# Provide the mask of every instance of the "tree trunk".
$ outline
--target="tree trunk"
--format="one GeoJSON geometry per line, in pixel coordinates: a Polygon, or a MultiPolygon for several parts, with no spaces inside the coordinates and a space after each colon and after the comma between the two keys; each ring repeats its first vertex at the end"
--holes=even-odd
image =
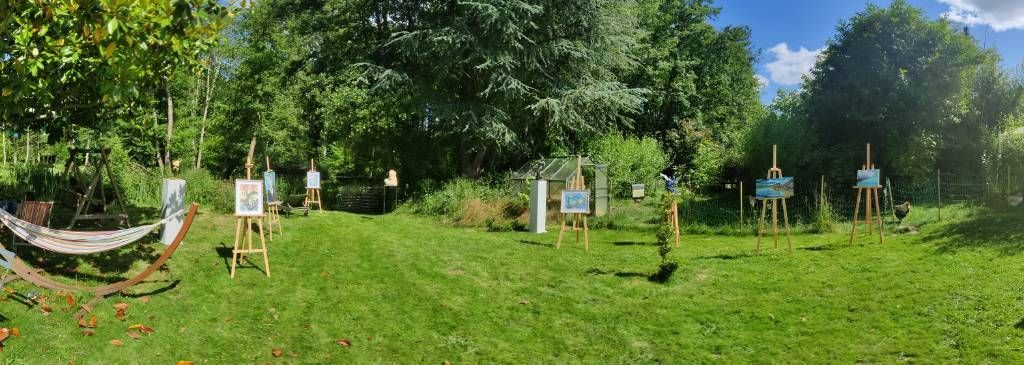
{"type": "Polygon", "coordinates": [[[201,124],[201,129],[199,135],[195,167],[197,169],[201,168],[203,148],[208,117],[208,113],[210,101],[216,78],[214,78],[212,74],[216,74],[219,69],[216,65],[214,67],[215,59],[211,56],[211,63],[212,71],[208,69],[206,84],[206,91],[201,124]]]}
{"type": "Polygon", "coordinates": [[[481,167],[486,156],[487,148],[480,145],[474,148],[467,148],[464,144],[460,153],[460,162],[463,176],[467,178],[475,179],[479,177],[481,172],[481,167]]]}
{"type": "Polygon", "coordinates": [[[165,84],[167,111],[167,127],[166,140],[164,148],[164,156],[163,165],[168,167],[171,163],[171,150],[174,126],[174,108],[172,95],[171,93],[170,80],[168,79],[165,84]]]}
{"type": "MultiPolygon", "coordinates": [[[[159,138],[155,138],[155,155],[158,166],[162,175],[164,172],[164,165],[163,160],[160,153],[161,149],[160,142],[159,138]]],[[[154,129],[158,124],[158,118],[156,108],[152,108],[152,115],[154,123],[154,129]]]]}

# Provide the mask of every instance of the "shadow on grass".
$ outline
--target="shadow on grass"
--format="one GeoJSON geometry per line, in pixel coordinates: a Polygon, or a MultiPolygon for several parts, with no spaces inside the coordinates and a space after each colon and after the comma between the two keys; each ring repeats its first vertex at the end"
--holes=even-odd
{"type": "Polygon", "coordinates": [[[801,247],[797,248],[798,250],[813,251],[831,251],[835,250],[839,248],[834,244],[818,244],[820,245],[813,246],[801,247]]]}
{"type": "Polygon", "coordinates": [[[518,242],[523,244],[536,246],[547,247],[555,247],[555,244],[535,241],[529,240],[519,240],[518,242]]]}
{"type": "Polygon", "coordinates": [[[702,259],[729,260],[733,260],[737,259],[744,258],[754,257],[754,255],[745,253],[739,254],[721,254],[710,256],[701,256],[696,259],[702,259]]]}
{"type": "Polygon", "coordinates": [[[1024,233],[1019,228],[1024,225],[1024,212],[1018,209],[1007,211],[998,211],[986,210],[960,221],[950,223],[940,226],[924,235],[924,242],[934,242],[939,253],[951,253],[962,249],[983,248],[988,248],[996,250],[1003,255],[1017,255],[1024,252],[1024,233]]]}
{"type": "Polygon", "coordinates": [[[612,243],[616,246],[632,246],[636,245],[640,246],[647,245],[647,243],[646,242],[634,241],[617,241],[612,243]]]}
{"type": "Polygon", "coordinates": [[[1021,320],[1017,322],[1014,326],[1014,328],[1024,330],[1024,318],[1021,319],[1021,320]]]}
{"type": "Polygon", "coordinates": [[[170,283],[160,287],[149,291],[128,293],[124,292],[121,293],[123,296],[133,298],[139,298],[145,296],[151,296],[161,294],[174,289],[180,284],[181,280],[163,280],[159,281],[144,281],[136,285],[139,285],[153,283],[170,283]]]}
{"type": "Polygon", "coordinates": [[[598,268],[590,268],[585,273],[593,275],[613,275],[617,277],[623,278],[640,277],[646,277],[650,275],[647,273],[643,273],[631,271],[622,271],[606,270],[598,268]]]}
{"type": "MultiPolygon", "coordinates": [[[[233,258],[233,247],[227,247],[225,243],[221,241],[220,246],[214,248],[218,256],[222,258],[225,266],[226,273],[230,274],[231,270],[231,261],[233,258]]],[[[263,255],[259,253],[244,254],[242,261],[241,259],[237,265],[235,270],[240,269],[255,268],[265,275],[266,273],[265,269],[260,266],[263,263],[258,263],[250,260],[250,257],[263,255]]],[[[254,244],[254,249],[256,248],[254,244]]]]}

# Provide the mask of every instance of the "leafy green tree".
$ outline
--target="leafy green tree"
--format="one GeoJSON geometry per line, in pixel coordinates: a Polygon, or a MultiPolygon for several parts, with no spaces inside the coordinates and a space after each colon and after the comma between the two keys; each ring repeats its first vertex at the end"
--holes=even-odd
{"type": "Polygon", "coordinates": [[[922,10],[913,7],[902,0],[895,0],[888,9],[872,5],[838,26],[837,33],[823,52],[811,75],[804,83],[807,119],[818,133],[820,168],[825,171],[841,170],[838,163],[849,169],[852,161],[859,161],[866,142],[872,142],[880,165],[898,174],[917,176],[929,176],[939,164],[940,152],[948,146],[951,153],[963,153],[960,148],[953,147],[959,139],[975,137],[985,124],[962,118],[971,106],[971,78],[991,55],[981,49],[970,35],[953,27],[944,19],[930,20],[922,10]]]}
{"type": "Polygon", "coordinates": [[[197,56],[211,45],[226,21],[227,10],[214,0],[147,1],[139,0],[28,1],[3,0],[0,6],[0,120],[13,128],[26,130],[39,129],[50,131],[52,138],[58,138],[73,125],[88,127],[111,126],[105,122],[120,120],[132,121],[144,114],[156,92],[177,66],[192,66],[197,56]]]}
{"type": "Polygon", "coordinates": [[[532,1],[510,0],[454,1],[420,1],[421,6],[399,9],[395,21],[407,24],[382,45],[387,56],[364,65],[368,77],[376,87],[408,96],[407,113],[422,121],[421,129],[453,143],[462,175],[479,176],[486,161],[518,161],[559,147],[577,151],[586,139],[598,132],[616,129],[629,121],[627,114],[639,111],[643,89],[628,87],[617,80],[616,74],[636,64],[630,54],[635,26],[629,8],[632,2],[603,0],[548,0],[532,1]]]}
{"type": "Polygon", "coordinates": [[[636,117],[636,134],[657,136],[671,153],[670,158],[687,180],[694,184],[703,185],[716,182],[727,168],[737,166],[741,159],[741,143],[744,129],[761,113],[757,82],[752,71],[757,56],[751,49],[749,28],[743,27],[726,27],[718,31],[709,21],[721,11],[708,0],[642,0],[639,5],[639,26],[642,31],[637,52],[640,63],[627,77],[629,85],[649,89],[642,113],[636,117]]]}

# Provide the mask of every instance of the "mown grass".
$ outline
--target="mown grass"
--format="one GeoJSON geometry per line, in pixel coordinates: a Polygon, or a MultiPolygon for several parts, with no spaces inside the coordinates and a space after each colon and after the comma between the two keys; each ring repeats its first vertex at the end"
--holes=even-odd
{"type": "Polygon", "coordinates": [[[49,297],[56,312],[46,317],[39,308],[8,299],[0,303],[3,327],[19,327],[22,336],[8,339],[1,355],[5,363],[48,364],[136,363],[149,364],[189,360],[198,364],[251,363],[508,363],[898,363],[1019,363],[1024,361],[1024,303],[1022,214],[945,209],[943,222],[931,221],[928,209],[912,212],[922,230],[919,235],[889,235],[883,246],[863,236],[853,245],[846,244],[848,231],[828,235],[796,234],[793,253],[787,256],[784,241],[755,257],[753,236],[684,235],[682,247],[673,252],[681,268],[666,285],[646,280],[658,263],[653,230],[592,230],[590,253],[568,236],[561,249],[554,249],[557,225],[548,234],[490,233],[482,229],[450,228],[431,219],[405,215],[371,217],[332,212],[285,219],[285,232],[270,243],[272,278],[253,267],[241,268],[236,279],[229,278],[223,251],[232,243],[234,220],[229,216],[204,212],[185,244],[169,262],[169,270],[127,295],[110,297],[94,311],[99,321],[94,336],[84,337],[59,296],[18,282],[11,286],[22,293],[35,290],[49,297]],[[156,329],[153,334],[134,341],[125,335],[128,326],[137,322],[156,329]],[[112,306],[121,300],[129,305],[126,321],[116,320],[112,306]],[[337,339],[351,340],[352,347],[338,346],[337,339]],[[124,347],[109,345],[111,339],[122,339],[124,347]]]}

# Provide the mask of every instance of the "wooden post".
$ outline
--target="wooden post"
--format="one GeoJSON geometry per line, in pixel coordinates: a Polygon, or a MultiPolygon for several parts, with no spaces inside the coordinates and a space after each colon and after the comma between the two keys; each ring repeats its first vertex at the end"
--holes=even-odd
{"type": "Polygon", "coordinates": [[[941,214],[942,208],[941,189],[942,191],[941,182],[941,169],[937,169],[937,187],[938,209],[938,220],[942,221],[942,216],[941,214]]]}
{"type": "Polygon", "coordinates": [[[743,183],[742,178],[739,182],[739,212],[740,212],[739,216],[739,220],[740,226],[743,226],[744,222],[744,204],[743,183]]]}
{"type": "MultiPolygon", "coordinates": [[[[263,225],[264,214],[257,217],[241,216],[236,216],[236,233],[232,253],[232,261],[230,271],[230,277],[234,279],[238,263],[243,259],[245,254],[252,253],[258,253],[262,254],[264,263],[265,273],[268,277],[271,275],[270,270],[263,225]],[[252,241],[253,225],[254,220],[256,224],[261,246],[257,249],[253,247],[252,241]]],[[[245,166],[246,170],[246,180],[252,180],[253,156],[257,137],[253,136],[250,146],[245,166]]]]}

